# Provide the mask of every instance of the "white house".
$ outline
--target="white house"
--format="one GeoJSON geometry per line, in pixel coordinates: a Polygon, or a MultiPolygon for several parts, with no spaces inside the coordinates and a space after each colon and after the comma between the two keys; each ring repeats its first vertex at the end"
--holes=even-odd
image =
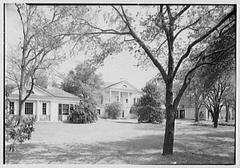
{"type": "Polygon", "coordinates": [[[129,117],[129,113],[131,106],[137,102],[141,95],[141,92],[135,87],[127,81],[125,80],[119,82],[113,83],[106,82],[103,88],[103,95],[99,98],[98,103],[97,111],[100,116],[104,116],[105,115],[105,111],[104,109],[106,104],[109,104],[115,102],[119,102],[121,105],[121,113],[120,118],[127,118],[129,117]]]}
{"type": "MultiPolygon", "coordinates": [[[[24,102],[22,114],[25,115],[32,115],[36,116],[37,121],[52,121],[54,122],[59,121],[66,120],[69,113],[73,108],[75,104],[78,104],[80,100],[79,97],[76,96],[66,92],[58,88],[52,87],[50,87],[46,89],[38,86],[34,86],[34,87],[31,94],[25,103],[24,102]]],[[[12,114],[18,114],[18,106],[19,108],[18,99],[18,90],[14,89],[12,93],[9,97],[9,113],[12,114]]]]}

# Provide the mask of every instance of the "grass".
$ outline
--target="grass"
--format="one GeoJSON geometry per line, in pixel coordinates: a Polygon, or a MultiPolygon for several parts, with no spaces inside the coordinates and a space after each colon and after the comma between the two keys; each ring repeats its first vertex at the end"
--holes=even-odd
{"type": "Polygon", "coordinates": [[[174,151],[173,156],[162,156],[162,150],[165,125],[143,123],[145,124],[139,124],[134,120],[100,120],[95,123],[82,125],[80,124],[58,123],[36,123],[35,130],[30,141],[18,146],[18,151],[14,153],[6,153],[6,163],[9,164],[36,164],[40,163],[49,164],[53,163],[82,164],[143,164],[147,165],[164,164],[234,164],[234,127],[220,126],[216,129],[211,127],[197,126],[193,125],[191,121],[186,121],[176,120],[174,151]]]}

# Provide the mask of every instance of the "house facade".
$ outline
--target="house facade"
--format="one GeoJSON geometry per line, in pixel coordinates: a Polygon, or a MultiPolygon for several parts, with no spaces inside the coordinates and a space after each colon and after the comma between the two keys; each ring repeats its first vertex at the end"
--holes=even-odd
{"type": "Polygon", "coordinates": [[[121,104],[121,111],[120,118],[129,118],[130,116],[130,114],[129,114],[131,106],[135,104],[139,99],[142,94],[141,93],[138,89],[128,82],[129,81],[123,80],[125,81],[122,81],[114,83],[108,83],[110,82],[105,83],[104,87],[103,88],[102,95],[99,99],[98,101],[98,105],[97,109],[99,116],[104,116],[105,114],[105,108],[106,104],[111,104],[109,103],[117,102],[121,104]]]}
{"type": "MultiPolygon", "coordinates": [[[[22,111],[22,115],[31,115],[35,116],[37,121],[50,121],[54,122],[66,120],[69,113],[74,107],[74,105],[78,104],[80,100],[77,96],[73,95],[62,90],[58,88],[52,87],[50,87],[46,89],[38,86],[34,86],[31,94],[27,100],[23,105],[22,111]]],[[[12,93],[8,98],[9,104],[8,106],[9,110],[8,109],[9,114],[18,114],[19,105],[18,102],[18,90],[14,89],[12,93]]]]}
{"type": "MultiPolygon", "coordinates": [[[[195,118],[195,108],[190,106],[180,106],[175,113],[175,118],[178,119],[185,119],[194,120],[195,118]]],[[[212,116],[211,115],[209,111],[208,113],[207,107],[206,109],[203,105],[199,110],[199,120],[212,120],[212,116]]],[[[223,107],[219,115],[219,121],[224,121],[226,118],[226,109],[227,108],[223,107]]],[[[233,108],[230,108],[229,111],[228,118],[229,122],[231,120],[235,120],[235,112],[233,108]]]]}

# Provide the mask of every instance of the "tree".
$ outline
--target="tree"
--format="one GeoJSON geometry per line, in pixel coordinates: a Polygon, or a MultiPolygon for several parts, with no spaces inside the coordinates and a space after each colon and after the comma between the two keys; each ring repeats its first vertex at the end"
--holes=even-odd
{"type": "Polygon", "coordinates": [[[223,98],[226,91],[229,89],[230,85],[226,76],[224,77],[220,77],[210,88],[207,93],[205,102],[205,106],[206,106],[208,110],[211,114],[213,120],[214,126],[214,128],[217,128],[218,124],[218,121],[219,115],[224,104],[223,102],[223,98]]]}
{"type": "Polygon", "coordinates": [[[35,81],[36,85],[40,86],[44,88],[47,88],[48,84],[48,76],[44,71],[40,71],[34,76],[36,76],[36,80],[35,81]]]}
{"type": "Polygon", "coordinates": [[[138,122],[142,122],[142,121],[154,123],[162,123],[163,117],[163,115],[161,109],[161,95],[160,91],[158,87],[155,83],[150,82],[149,81],[143,89],[142,88],[143,96],[141,96],[139,101],[136,106],[136,112],[138,115],[138,122]]]}
{"type": "MultiPolygon", "coordinates": [[[[225,120],[227,122],[229,121],[230,115],[230,108],[231,106],[232,110],[235,110],[236,102],[236,89],[233,83],[234,82],[235,84],[235,81],[234,80],[230,80],[230,85],[229,89],[227,89],[225,94],[223,98],[223,103],[225,106],[226,113],[225,120]]],[[[236,76],[233,76],[229,78],[233,78],[236,76]]]]}
{"type": "Polygon", "coordinates": [[[224,28],[224,32],[220,31],[221,36],[214,37],[212,41],[209,43],[209,47],[206,49],[205,54],[209,56],[205,58],[212,62],[214,59],[214,64],[210,66],[211,65],[206,65],[198,69],[195,73],[192,83],[197,94],[196,95],[199,100],[200,97],[202,101],[197,101],[202,103],[205,98],[205,105],[211,114],[214,122],[214,126],[216,129],[218,120],[219,114],[223,105],[226,104],[226,111],[228,112],[229,108],[228,103],[235,101],[233,97],[229,96],[228,97],[229,93],[233,93],[230,95],[234,95],[234,88],[231,83],[232,79],[232,75],[236,70],[235,65],[236,67],[235,48],[221,52],[217,52],[212,55],[208,55],[208,53],[214,53],[214,51],[220,51],[230,44],[235,44],[235,25],[229,26],[231,27],[224,28]]]}
{"type": "Polygon", "coordinates": [[[95,101],[95,98],[100,92],[101,85],[103,84],[103,79],[102,81],[101,75],[95,73],[96,71],[96,67],[93,66],[90,62],[86,61],[76,66],[74,72],[72,69],[67,76],[63,81],[61,85],[62,89],[68,92],[78,96],[84,99],[88,99],[94,101],[95,101]]]}
{"type": "MultiPolygon", "coordinates": [[[[158,69],[162,76],[166,89],[166,99],[165,103],[166,109],[166,123],[163,150],[163,155],[173,154],[174,132],[175,122],[174,115],[181,98],[190,82],[194,71],[200,67],[207,64],[212,64],[214,60],[205,59],[210,55],[227,51],[234,48],[236,44],[230,44],[226,46],[221,50],[206,54],[202,54],[206,47],[208,41],[215,36],[221,36],[227,27],[235,26],[235,18],[236,6],[222,6],[218,5],[214,6],[168,5],[160,5],[158,6],[140,6],[136,7],[130,6],[126,7],[120,6],[111,6],[113,8],[101,11],[101,7],[95,8],[95,13],[93,12],[92,17],[96,17],[101,13],[106,22],[96,19],[91,23],[92,19],[86,19],[78,17],[75,21],[75,26],[79,22],[89,28],[85,35],[89,37],[87,41],[86,48],[93,50],[87,50],[92,52],[93,60],[102,64],[104,59],[109,55],[121,51],[122,44],[127,44],[129,50],[145,64],[145,60],[150,60],[152,64],[158,69]],[[188,62],[192,55],[192,51],[198,51],[195,58],[195,64],[191,64],[188,70],[184,76],[184,80],[178,93],[173,98],[173,83],[179,70],[184,63],[188,62]],[[106,35],[105,38],[101,38],[101,35],[106,35]],[[140,13],[137,9],[141,9],[140,13]]],[[[83,35],[76,30],[67,34],[75,36],[83,35]]],[[[220,54],[214,59],[219,59],[220,54]]]]}
{"type": "MultiPolygon", "coordinates": [[[[23,104],[28,98],[32,92],[33,87],[36,81],[36,75],[39,70],[45,70],[52,66],[56,64],[60,59],[56,50],[69,41],[67,40],[63,34],[63,32],[71,30],[71,25],[65,24],[68,14],[64,7],[58,7],[54,6],[48,7],[40,7],[35,5],[31,5],[15,4],[15,5],[20,21],[22,33],[22,37],[18,47],[15,52],[9,53],[8,60],[9,65],[7,70],[9,78],[11,78],[16,84],[18,89],[19,99],[18,97],[19,106],[19,110],[18,115],[21,116],[23,104]]],[[[19,125],[20,119],[18,123],[19,125]]]]}

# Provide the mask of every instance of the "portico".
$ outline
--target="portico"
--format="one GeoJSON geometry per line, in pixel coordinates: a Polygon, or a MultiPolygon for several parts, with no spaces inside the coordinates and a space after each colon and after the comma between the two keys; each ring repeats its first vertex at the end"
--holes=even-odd
{"type": "Polygon", "coordinates": [[[104,92],[102,99],[102,105],[99,106],[98,110],[102,111],[103,112],[99,114],[103,114],[104,109],[105,105],[110,103],[117,102],[121,104],[121,113],[120,118],[127,118],[131,107],[141,95],[141,92],[129,83],[126,81],[123,81],[116,83],[105,87],[104,92]]]}

